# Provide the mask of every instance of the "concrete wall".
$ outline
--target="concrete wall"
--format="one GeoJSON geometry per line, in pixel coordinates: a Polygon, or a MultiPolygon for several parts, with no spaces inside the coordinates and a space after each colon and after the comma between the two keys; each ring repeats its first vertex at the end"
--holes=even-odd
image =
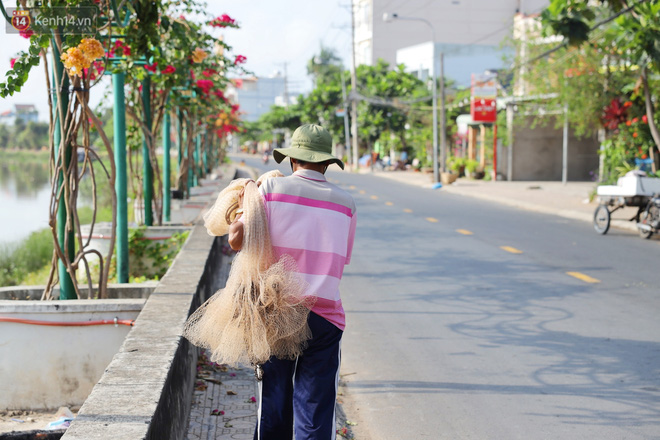
{"type": "MultiPolygon", "coordinates": [[[[548,117],[548,124],[542,126],[538,125],[532,128],[531,119],[525,124],[515,126],[514,131],[513,160],[513,180],[522,181],[562,181],[562,158],[563,132],[562,128],[555,128],[554,118],[548,117]]],[[[592,180],[590,172],[598,170],[599,157],[598,152],[599,146],[596,134],[579,140],[569,128],[568,151],[568,181],[588,181],[592,180]]],[[[506,157],[500,156],[499,170],[506,170],[506,157]]],[[[506,155],[506,149],[502,152],[506,155]]]]}
{"type": "MultiPolygon", "coordinates": [[[[118,299],[141,298],[146,299],[153,292],[158,282],[153,280],[141,283],[123,284],[108,284],[108,299],[118,299]]],[[[0,300],[41,300],[46,285],[36,286],[13,286],[0,288],[0,300]]],[[[81,293],[87,295],[87,285],[80,285],[81,293]]],[[[53,297],[59,297],[59,287],[53,289],[53,297]]],[[[96,296],[97,286],[93,285],[92,297],[96,296]]]]}
{"type": "MultiPolygon", "coordinates": [[[[122,325],[78,326],[47,326],[0,322],[0,409],[55,409],[61,406],[80,406],[87,397],[129,332],[130,327],[122,325]]],[[[47,321],[72,322],[99,320],[135,320],[144,304],[145,299],[116,299],[118,300],[20,301],[0,300],[0,317],[47,321]]]]}
{"type": "Polygon", "coordinates": [[[229,269],[229,259],[222,254],[223,240],[208,235],[203,225],[196,225],[170,268],[148,300],[123,344],[108,366],[64,436],[63,440],[124,439],[152,439],[157,440],[182,439],[185,435],[196,371],[197,349],[181,336],[185,320],[203,301],[224,285],[229,269]]]}

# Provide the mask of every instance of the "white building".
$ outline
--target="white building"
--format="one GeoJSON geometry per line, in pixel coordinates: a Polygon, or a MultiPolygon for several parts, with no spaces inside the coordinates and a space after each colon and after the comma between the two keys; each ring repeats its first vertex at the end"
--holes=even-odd
{"type": "Polygon", "coordinates": [[[263,114],[268,112],[273,105],[283,106],[287,100],[290,105],[292,100],[288,95],[286,81],[286,77],[279,74],[271,77],[251,77],[233,81],[233,86],[228,87],[227,93],[227,97],[239,104],[243,120],[252,122],[257,120],[263,114]]]}
{"type": "Polygon", "coordinates": [[[503,66],[500,45],[504,39],[511,36],[514,18],[517,12],[528,14],[538,13],[549,4],[549,0],[409,0],[403,1],[381,0],[355,0],[355,39],[357,64],[372,64],[381,57],[391,64],[405,63],[409,72],[416,72],[423,78],[432,73],[432,56],[433,30],[423,22],[398,19],[388,22],[383,21],[383,15],[396,13],[400,17],[422,18],[430,22],[435,32],[436,51],[444,53],[445,75],[463,85],[469,85],[471,73],[480,73],[487,69],[495,69],[503,66]]]}

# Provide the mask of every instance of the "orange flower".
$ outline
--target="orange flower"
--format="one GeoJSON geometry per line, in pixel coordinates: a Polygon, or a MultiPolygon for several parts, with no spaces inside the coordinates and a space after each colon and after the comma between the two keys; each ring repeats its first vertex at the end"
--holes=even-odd
{"type": "Polygon", "coordinates": [[[634,137],[632,138],[637,138],[638,137],[638,133],[636,132],[634,132],[632,136],[634,137]]]}
{"type": "Polygon", "coordinates": [[[81,75],[84,69],[90,68],[92,61],[87,57],[85,55],[82,50],[77,47],[74,48],[69,48],[66,52],[61,55],[61,60],[63,61],[64,67],[68,70],[70,74],[77,75],[81,75]]]}
{"type": "Polygon", "coordinates": [[[192,54],[192,58],[194,63],[200,63],[204,61],[204,60],[208,55],[204,50],[200,48],[196,48],[193,52],[192,54]]]}
{"type": "Polygon", "coordinates": [[[82,39],[81,43],[77,47],[82,50],[85,55],[93,61],[104,56],[106,52],[100,42],[95,39],[82,39]]]}

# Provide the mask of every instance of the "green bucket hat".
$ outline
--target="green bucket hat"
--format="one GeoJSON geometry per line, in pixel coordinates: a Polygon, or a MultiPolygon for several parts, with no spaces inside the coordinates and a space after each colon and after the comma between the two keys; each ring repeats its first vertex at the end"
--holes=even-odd
{"type": "Polygon", "coordinates": [[[306,124],[297,128],[293,134],[291,140],[290,147],[286,148],[273,149],[273,157],[277,163],[281,163],[284,158],[287,157],[311,163],[318,163],[326,161],[330,161],[337,164],[342,169],[344,169],[344,163],[339,159],[332,155],[332,137],[328,131],[321,126],[312,124],[306,124]]]}

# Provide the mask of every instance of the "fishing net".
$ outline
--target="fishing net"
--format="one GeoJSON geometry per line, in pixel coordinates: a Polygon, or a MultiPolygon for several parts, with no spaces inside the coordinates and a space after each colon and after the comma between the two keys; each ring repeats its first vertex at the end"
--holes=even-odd
{"type": "Polygon", "coordinates": [[[304,295],[308,286],[298,274],[295,262],[290,256],[284,255],[277,261],[274,256],[262,197],[255,182],[245,179],[238,179],[228,186],[219,196],[214,207],[205,217],[205,224],[213,236],[220,230],[228,230],[228,225],[218,225],[229,219],[234,201],[221,200],[221,197],[237,199],[241,189],[245,187],[243,203],[244,215],[244,236],[242,249],[234,259],[225,288],[215,294],[190,316],[184,328],[184,336],[194,344],[210,350],[210,361],[232,365],[243,363],[262,364],[272,356],[284,359],[293,359],[301,353],[311,335],[306,321],[315,297],[304,295]]]}

